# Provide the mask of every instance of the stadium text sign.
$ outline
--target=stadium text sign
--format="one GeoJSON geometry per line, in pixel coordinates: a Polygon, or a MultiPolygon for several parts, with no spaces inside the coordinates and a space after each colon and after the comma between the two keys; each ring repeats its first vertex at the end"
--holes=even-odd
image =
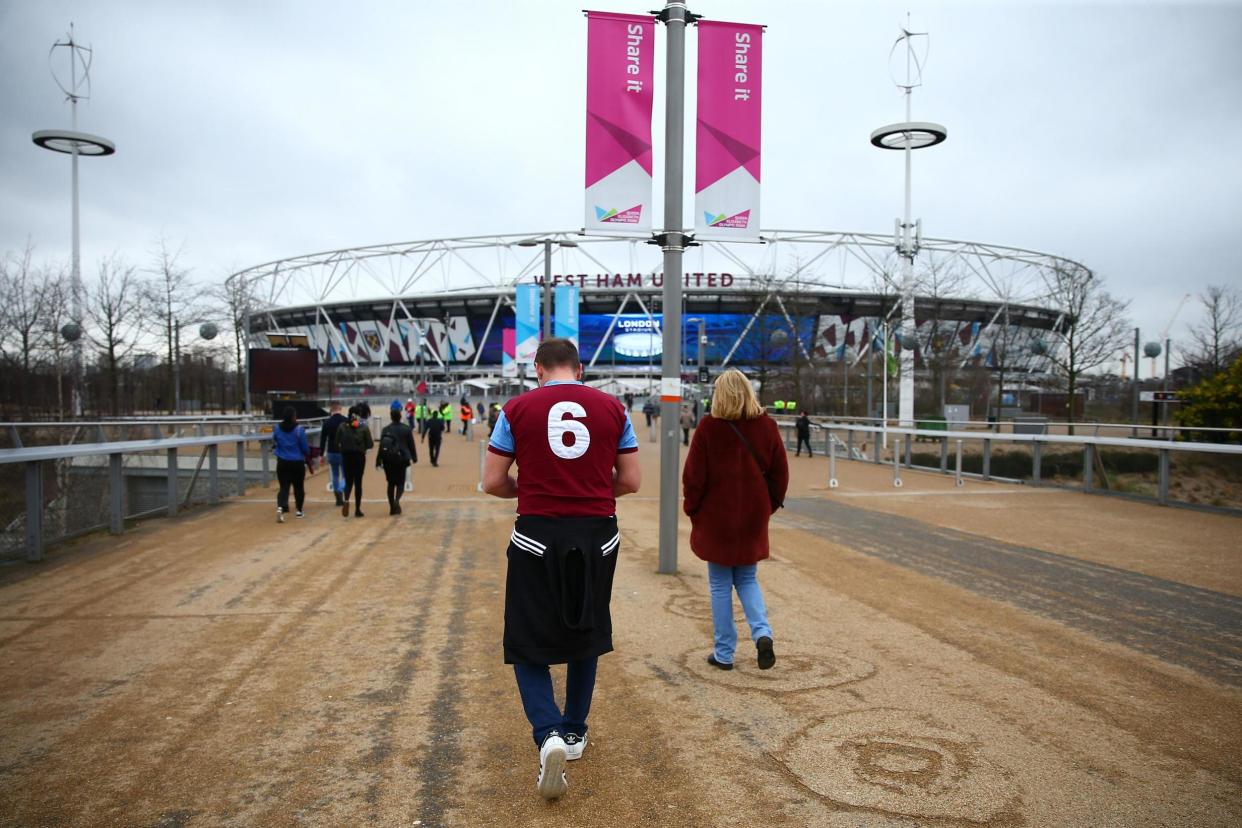
{"type": "MultiPolygon", "coordinates": [[[[561,284],[577,286],[582,289],[592,288],[605,289],[630,288],[662,288],[664,283],[664,273],[653,273],[577,274],[553,274],[550,281],[554,287],[561,284]]],[[[687,287],[728,288],[733,287],[735,280],[733,274],[724,272],[685,272],[683,285],[687,287]]],[[[532,278],[535,284],[542,285],[544,281],[543,275],[537,275],[532,278]]]]}

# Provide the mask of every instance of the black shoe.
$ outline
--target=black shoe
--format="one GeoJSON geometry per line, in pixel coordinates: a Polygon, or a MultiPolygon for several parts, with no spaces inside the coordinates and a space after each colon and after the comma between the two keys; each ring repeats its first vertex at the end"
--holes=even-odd
{"type": "Polygon", "coordinates": [[[339,492],[335,492],[335,505],[339,507],[340,506],[344,505],[343,495],[339,492]]]}
{"type": "Polygon", "coordinates": [[[397,513],[395,505],[390,505],[390,510],[389,512],[390,516],[395,516],[397,513]]]}
{"type": "Polygon", "coordinates": [[[397,503],[395,507],[395,513],[398,515],[402,514],[402,509],[399,503],[397,503]]]}
{"type": "Polygon", "coordinates": [[[773,643],[771,638],[767,636],[763,636],[758,639],[756,643],[758,654],[757,659],[759,669],[766,670],[774,666],[776,658],[773,648],[773,643]]]}
{"type": "Polygon", "coordinates": [[[709,654],[707,657],[707,663],[719,669],[727,671],[733,669],[734,665],[731,663],[724,663],[718,662],[713,654],[709,654]]]}
{"type": "Polygon", "coordinates": [[[360,510],[356,510],[355,513],[355,518],[360,518],[364,517],[364,513],[360,510]]]}

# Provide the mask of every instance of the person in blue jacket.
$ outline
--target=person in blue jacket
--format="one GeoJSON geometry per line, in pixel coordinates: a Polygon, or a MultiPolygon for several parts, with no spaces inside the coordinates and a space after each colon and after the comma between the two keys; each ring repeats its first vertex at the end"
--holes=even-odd
{"type": "Polygon", "coordinates": [[[310,457],[310,449],[304,428],[298,424],[295,409],[291,406],[285,408],[282,420],[273,432],[273,449],[277,459],[276,469],[279,486],[277,497],[277,521],[283,523],[289,506],[289,491],[292,486],[294,494],[297,519],[304,517],[303,507],[305,498],[304,480],[306,471],[314,472],[310,457]]]}

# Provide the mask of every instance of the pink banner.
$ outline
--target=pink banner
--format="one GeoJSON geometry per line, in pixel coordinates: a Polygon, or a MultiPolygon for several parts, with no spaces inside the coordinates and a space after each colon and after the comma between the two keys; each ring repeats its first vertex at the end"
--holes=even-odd
{"type": "Polygon", "coordinates": [[[762,26],[703,20],[698,23],[698,101],[696,147],[696,235],[705,238],[759,239],[762,26]]]}
{"type": "Polygon", "coordinates": [[[587,124],[586,129],[586,203],[585,230],[610,233],[649,232],[651,228],[652,196],[652,123],[654,60],[654,20],[649,16],[588,12],[587,124]]]}

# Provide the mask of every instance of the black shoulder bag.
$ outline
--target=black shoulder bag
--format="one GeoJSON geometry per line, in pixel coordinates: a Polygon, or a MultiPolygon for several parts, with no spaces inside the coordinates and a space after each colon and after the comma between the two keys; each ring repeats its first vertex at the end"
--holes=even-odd
{"type": "Polygon", "coordinates": [[[741,441],[754,461],[764,481],[769,495],[770,504],[774,512],[777,508],[783,508],[783,500],[778,497],[774,491],[773,484],[768,472],[764,467],[753,447],[732,421],[727,419],[723,421],[731,428],[741,441]]]}

